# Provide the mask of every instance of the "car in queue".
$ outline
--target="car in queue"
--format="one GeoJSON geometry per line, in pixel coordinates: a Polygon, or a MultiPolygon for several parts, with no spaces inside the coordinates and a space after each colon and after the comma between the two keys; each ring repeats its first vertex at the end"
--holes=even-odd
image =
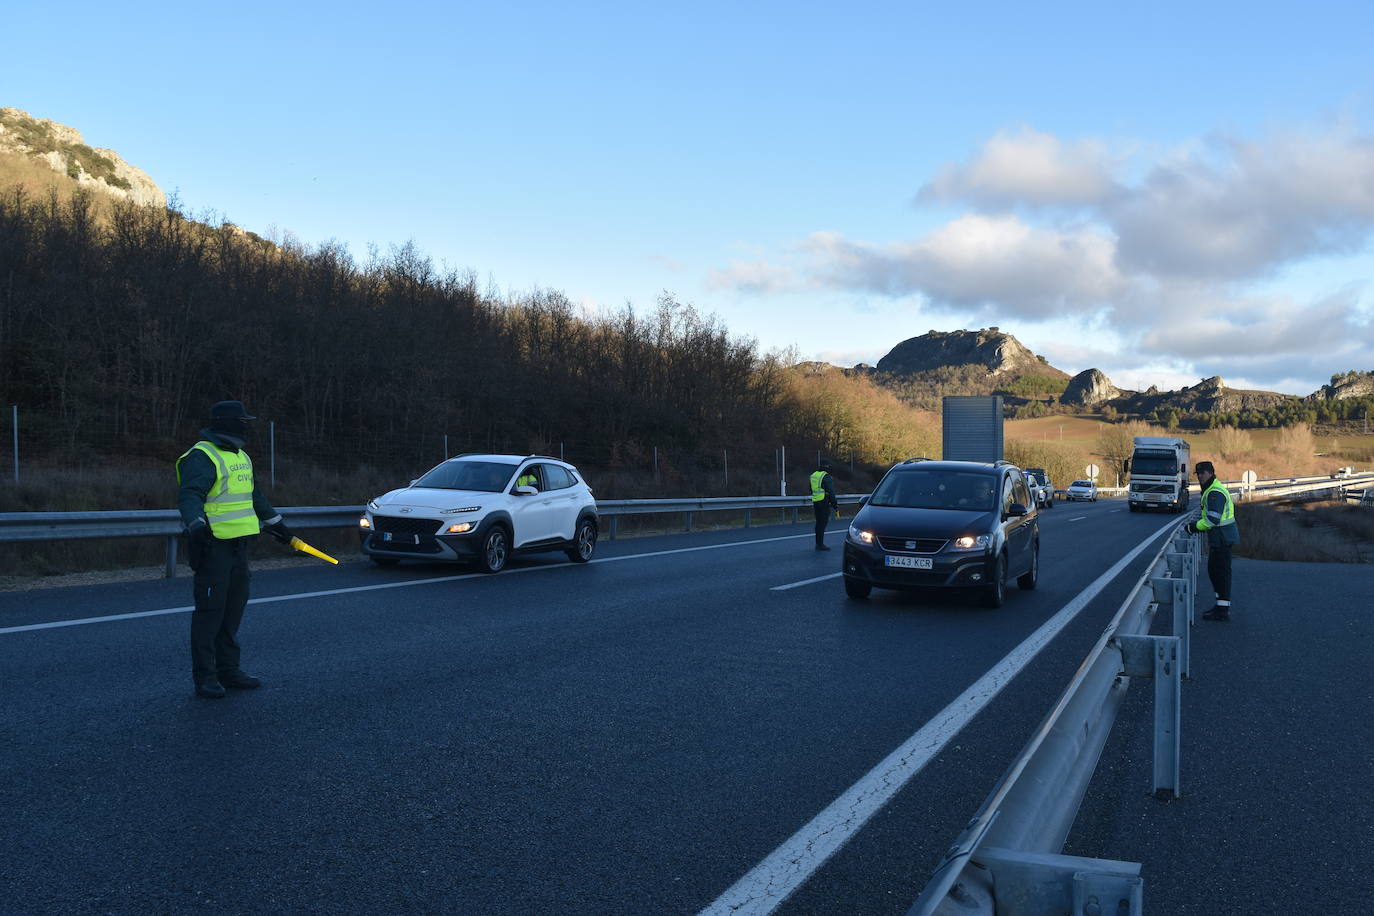
{"type": "Polygon", "coordinates": [[[1023,472],[1010,462],[935,461],[911,459],[891,468],[852,520],[845,541],[841,568],[846,592],[850,598],[866,599],[874,588],[900,590],[936,587],[978,591],[986,605],[999,608],[1005,602],[1009,580],[1015,579],[1021,590],[1036,588],[1040,542],[1038,511],[1023,472]]]}
{"type": "Polygon", "coordinates": [[[1097,501],[1097,485],[1093,480],[1084,480],[1075,480],[1065,491],[1065,499],[1071,501],[1077,500],[1088,501],[1097,501]]]}
{"type": "Polygon", "coordinates": [[[573,563],[586,563],[593,557],[600,525],[593,493],[574,466],[552,457],[476,454],[449,458],[406,486],[371,499],[358,523],[361,551],[378,565],[393,565],[404,559],[471,563],[483,572],[498,573],[515,553],[563,551],[573,563]]]}
{"type": "Polygon", "coordinates": [[[1038,506],[1049,509],[1053,508],[1054,487],[1047,472],[1042,468],[1027,468],[1023,471],[1028,477],[1028,483],[1031,487],[1038,506]]]}

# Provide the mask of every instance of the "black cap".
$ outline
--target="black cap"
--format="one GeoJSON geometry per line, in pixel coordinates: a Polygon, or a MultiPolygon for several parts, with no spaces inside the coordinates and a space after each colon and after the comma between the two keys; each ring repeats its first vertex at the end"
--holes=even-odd
{"type": "Polygon", "coordinates": [[[234,419],[251,420],[256,418],[248,414],[241,401],[221,401],[212,406],[210,414],[210,420],[234,419]]]}
{"type": "Polygon", "coordinates": [[[831,468],[832,464],[830,460],[831,459],[823,458],[818,461],[818,468],[823,469],[827,469],[831,468]]]}
{"type": "Polygon", "coordinates": [[[1213,463],[1209,461],[1200,461],[1195,464],[1195,472],[1206,472],[1215,476],[1215,472],[1213,463]]]}

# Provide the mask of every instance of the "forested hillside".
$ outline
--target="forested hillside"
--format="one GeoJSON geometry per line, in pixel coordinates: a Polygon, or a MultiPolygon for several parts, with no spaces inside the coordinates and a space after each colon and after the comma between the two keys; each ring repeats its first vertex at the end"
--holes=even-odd
{"type": "MultiPolygon", "coordinates": [[[[89,465],[143,458],[162,467],[192,440],[210,402],[235,397],[276,426],[278,449],[328,468],[382,465],[391,477],[424,469],[451,452],[486,450],[560,454],[611,474],[622,468],[668,471],[736,462],[733,491],[747,486],[746,461],[777,485],[771,457],[780,444],[790,447],[797,471],[822,451],[846,460],[886,462],[930,419],[877,392],[867,379],[814,379],[730,333],[720,321],[663,295],[652,310],[584,314],[554,290],[509,297],[479,290],[472,273],[443,273],[410,244],[360,265],[338,246],[277,245],[227,224],[212,228],[171,208],[147,207],[78,192],[66,198],[32,196],[16,186],[0,196],[0,401],[23,405],[30,466],[46,451],[87,456],[89,465]]],[[[677,488],[720,490],[720,481],[697,485],[686,474],[677,488]]]]}

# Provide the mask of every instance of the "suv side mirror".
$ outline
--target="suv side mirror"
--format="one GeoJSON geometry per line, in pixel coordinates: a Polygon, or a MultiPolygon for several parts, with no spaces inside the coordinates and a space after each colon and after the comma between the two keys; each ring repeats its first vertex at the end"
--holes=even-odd
{"type": "Polygon", "coordinates": [[[1019,503],[1012,503],[1005,513],[1005,517],[1009,518],[1018,517],[1024,517],[1030,512],[1026,506],[1019,503]]]}
{"type": "Polygon", "coordinates": [[[514,495],[537,495],[538,491],[534,486],[526,485],[518,486],[512,491],[514,495]]]}

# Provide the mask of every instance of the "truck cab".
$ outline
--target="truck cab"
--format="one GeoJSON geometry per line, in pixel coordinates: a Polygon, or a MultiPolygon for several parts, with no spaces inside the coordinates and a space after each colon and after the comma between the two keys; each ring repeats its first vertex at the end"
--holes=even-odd
{"type": "Polygon", "coordinates": [[[1181,513],[1187,509],[1189,502],[1189,485],[1192,466],[1189,443],[1179,437],[1134,437],[1133,453],[1127,468],[1130,477],[1128,497],[1129,509],[1134,512],[1166,508],[1175,513],[1181,513]]]}

